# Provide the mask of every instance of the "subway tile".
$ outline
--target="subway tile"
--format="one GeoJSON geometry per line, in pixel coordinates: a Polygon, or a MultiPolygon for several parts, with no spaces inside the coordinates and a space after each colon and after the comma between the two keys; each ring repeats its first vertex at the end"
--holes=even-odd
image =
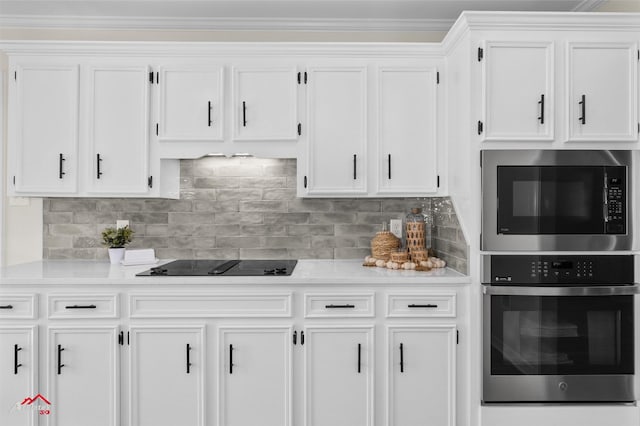
{"type": "Polygon", "coordinates": [[[309,199],[299,198],[288,201],[288,212],[329,212],[333,210],[333,204],[331,200],[327,199],[309,199]]]}
{"type": "Polygon", "coordinates": [[[248,248],[265,247],[264,240],[265,237],[216,237],[216,248],[248,248]]]}
{"type": "Polygon", "coordinates": [[[222,201],[237,201],[258,200],[262,199],[262,189],[219,189],[215,191],[217,195],[217,200],[222,201]]]}
{"type": "Polygon", "coordinates": [[[269,188],[284,188],[286,185],[286,177],[245,177],[241,178],[235,178],[238,183],[240,188],[251,188],[256,189],[260,188],[264,189],[269,188]]]}
{"type": "Polygon", "coordinates": [[[197,200],[205,200],[207,201],[216,200],[216,189],[192,189],[194,190],[181,191],[180,196],[182,199],[197,200]]]}
{"type": "Polygon", "coordinates": [[[96,248],[102,246],[102,237],[91,237],[77,236],[72,238],[72,247],[76,249],[89,248],[96,248]]]}
{"type": "Polygon", "coordinates": [[[294,200],[296,196],[296,192],[294,188],[286,188],[284,187],[280,188],[274,187],[264,188],[263,195],[263,200],[294,200]]]}
{"type": "Polygon", "coordinates": [[[351,224],[355,222],[356,217],[356,213],[313,213],[310,217],[310,224],[351,224]]]}
{"type": "Polygon", "coordinates": [[[321,225],[287,225],[287,235],[298,235],[302,236],[307,235],[313,236],[324,235],[334,235],[334,226],[329,224],[321,225]]]}
{"type": "Polygon", "coordinates": [[[244,236],[262,235],[263,236],[283,236],[287,234],[287,225],[265,225],[262,224],[258,225],[240,225],[240,234],[244,236]]]}
{"type": "Polygon", "coordinates": [[[190,200],[145,200],[143,206],[143,211],[160,212],[166,211],[177,212],[188,212],[193,210],[193,202],[190,200]]]}
{"type": "Polygon", "coordinates": [[[49,224],[48,227],[50,235],[59,235],[86,236],[90,237],[96,235],[96,231],[95,226],[88,224],[49,224]]]}
{"type": "Polygon", "coordinates": [[[239,212],[239,201],[216,201],[202,200],[198,200],[194,202],[194,212],[209,212],[213,213],[230,212],[239,212]]]}
{"type": "Polygon", "coordinates": [[[375,224],[337,224],[335,227],[335,235],[367,235],[373,238],[377,232],[378,232],[382,229],[381,225],[375,224]]]}
{"type": "Polygon", "coordinates": [[[269,248],[284,248],[288,249],[303,248],[311,248],[311,237],[309,236],[288,237],[270,236],[265,236],[263,240],[264,242],[264,247],[269,248]]]}
{"type": "Polygon", "coordinates": [[[296,176],[296,161],[293,159],[286,159],[284,160],[280,160],[267,163],[263,165],[263,172],[265,176],[296,176]]]}
{"type": "Polygon", "coordinates": [[[277,201],[266,201],[263,200],[259,201],[240,201],[239,206],[240,212],[286,212],[286,201],[279,200],[277,201]]]}
{"type": "Polygon", "coordinates": [[[183,213],[179,212],[165,213],[148,213],[130,212],[126,212],[122,217],[129,220],[132,227],[137,223],[143,224],[156,223],[161,224],[165,223],[169,223],[169,215],[172,214],[177,215],[181,214],[188,215],[193,213],[183,213]]]}
{"type": "Polygon", "coordinates": [[[191,249],[166,248],[155,249],[156,257],[160,259],[194,259],[194,251],[195,250],[191,249]]]}
{"type": "Polygon", "coordinates": [[[66,235],[62,235],[58,236],[45,236],[44,241],[44,247],[51,248],[66,248],[70,249],[73,248],[73,237],[66,235]]]}
{"type": "Polygon", "coordinates": [[[291,225],[304,224],[309,223],[310,213],[264,213],[264,224],[267,225],[280,224],[291,225]]]}
{"type": "Polygon", "coordinates": [[[356,217],[355,224],[372,224],[381,225],[385,223],[389,225],[390,220],[395,219],[403,220],[404,215],[397,213],[356,213],[356,217]]]}
{"type": "Polygon", "coordinates": [[[240,212],[236,213],[214,213],[214,223],[219,224],[258,224],[263,223],[263,214],[254,212],[240,212]]]}
{"type": "Polygon", "coordinates": [[[119,213],[112,211],[80,211],[72,213],[73,219],[73,223],[80,224],[85,224],[108,223],[112,226],[116,226],[116,221],[119,217],[119,213]]]}
{"type": "Polygon", "coordinates": [[[44,210],[43,217],[43,224],[68,224],[73,223],[73,218],[74,214],[71,212],[53,212],[44,210]]]}
{"type": "Polygon", "coordinates": [[[325,248],[329,248],[348,247],[350,248],[357,247],[359,243],[358,237],[348,236],[311,236],[311,247],[320,249],[325,248]]]}
{"type": "Polygon", "coordinates": [[[97,201],[94,199],[66,199],[62,198],[60,199],[51,199],[49,204],[49,210],[52,212],[66,212],[89,211],[95,211],[97,201]]]}
{"type": "Polygon", "coordinates": [[[210,249],[216,247],[216,238],[214,237],[180,236],[182,237],[175,237],[168,239],[168,247],[171,248],[199,249],[210,249]]]}
{"type": "MultiPolygon", "coordinates": [[[[214,214],[210,213],[203,213],[181,212],[169,212],[168,215],[168,224],[190,224],[213,223],[214,219],[214,214]]],[[[161,223],[160,221],[155,223],[161,223]]]]}
{"type": "Polygon", "coordinates": [[[239,188],[240,184],[237,178],[227,177],[197,177],[193,179],[193,189],[230,189],[239,188]]]}
{"type": "Polygon", "coordinates": [[[141,212],[144,208],[144,200],[134,199],[101,199],[96,202],[95,210],[103,212],[105,211],[110,212],[122,212],[126,211],[131,212],[141,212]]]}
{"type": "Polygon", "coordinates": [[[333,201],[334,209],[336,211],[363,212],[381,212],[382,207],[382,203],[380,200],[360,199],[351,199],[349,200],[337,200],[333,201]]]}

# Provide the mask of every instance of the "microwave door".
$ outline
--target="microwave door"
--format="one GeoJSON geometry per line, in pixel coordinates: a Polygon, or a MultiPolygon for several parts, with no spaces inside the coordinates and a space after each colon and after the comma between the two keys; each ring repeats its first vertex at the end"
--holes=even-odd
{"type": "Polygon", "coordinates": [[[498,233],[506,235],[530,235],[601,234],[605,233],[603,211],[604,167],[558,166],[503,166],[498,168],[498,233]]]}

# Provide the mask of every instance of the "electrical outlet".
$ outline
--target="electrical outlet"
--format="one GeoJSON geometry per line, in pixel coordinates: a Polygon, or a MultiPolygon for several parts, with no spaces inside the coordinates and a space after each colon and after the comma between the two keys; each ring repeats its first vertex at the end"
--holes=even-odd
{"type": "Polygon", "coordinates": [[[402,238],[402,220],[397,220],[399,219],[393,220],[394,219],[390,220],[390,232],[394,234],[397,238],[402,238]]]}
{"type": "Polygon", "coordinates": [[[130,225],[128,220],[117,220],[116,223],[116,228],[118,229],[123,228],[130,225]]]}

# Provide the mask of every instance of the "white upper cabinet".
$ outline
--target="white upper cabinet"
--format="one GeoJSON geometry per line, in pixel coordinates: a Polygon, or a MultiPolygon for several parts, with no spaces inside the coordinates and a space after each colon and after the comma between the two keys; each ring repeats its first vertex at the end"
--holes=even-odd
{"type": "Polygon", "coordinates": [[[134,65],[130,66],[90,66],[88,73],[89,80],[87,145],[89,149],[89,192],[121,194],[125,193],[146,194],[149,189],[149,67],[134,65]]]}
{"type": "Polygon", "coordinates": [[[233,139],[239,141],[261,141],[297,140],[298,136],[297,107],[297,71],[295,67],[233,67],[233,139]]]}
{"type": "Polygon", "coordinates": [[[9,138],[12,142],[9,147],[9,191],[17,193],[33,193],[44,192],[56,194],[73,194],[77,191],[78,173],[78,119],[79,65],[70,65],[37,64],[17,66],[9,84],[9,138]]]}
{"type": "Polygon", "coordinates": [[[377,170],[378,194],[417,195],[437,192],[437,89],[437,70],[433,68],[421,68],[383,67],[378,70],[378,96],[377,121],[378,131],[377,170]]]}
{"type": "Polygon", "coordinates": [[[367,191],[367,71],[365,66],[352,67],[313,67],[308,69],[307,104],[308,149],[307,156],[307,174],[303,178],[303,192],[308,195],[325,195],[340,196],[365,195],[367,191]]]}
{"type": "Polygon", "coordinates": [[[488,41],[479,51],[479,59],[482,63],[482,120],[477,131],[483,141],[553,141],[554,134],[554,42],[506,42],[488,41]]]}
{"type": "Polygon", "coordinates": [[[597,43],[569,42],[567,49],[567,87],[568,92],[567,119],[567,141],[593,141],[597,142],[616,141],[638,141],[638,114],[637,110],[638,92],[637,81],[638,43],[608,42],[597,43]]]}
{"type": "Polygon", "coordinates": [[[224,105],[224,76],[222,67],[196,67],[168,66],[160,69],[157,74],[160,93],[159,106],[159,141],[223,141],[224,105]]]}

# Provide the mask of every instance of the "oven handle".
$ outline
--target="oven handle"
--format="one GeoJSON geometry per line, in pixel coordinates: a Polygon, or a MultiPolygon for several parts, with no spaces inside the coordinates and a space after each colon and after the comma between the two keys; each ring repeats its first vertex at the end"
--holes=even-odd
{"type": "Polygon", "coordinates": [[[640,284],[632,285],[608,286],[562,287],[543,287],[521,286],[499,286],[483,285],[483,293],[490,295],[511,295],[534,296],[600,296],[629,295],[640,294],[640,284]]]}

